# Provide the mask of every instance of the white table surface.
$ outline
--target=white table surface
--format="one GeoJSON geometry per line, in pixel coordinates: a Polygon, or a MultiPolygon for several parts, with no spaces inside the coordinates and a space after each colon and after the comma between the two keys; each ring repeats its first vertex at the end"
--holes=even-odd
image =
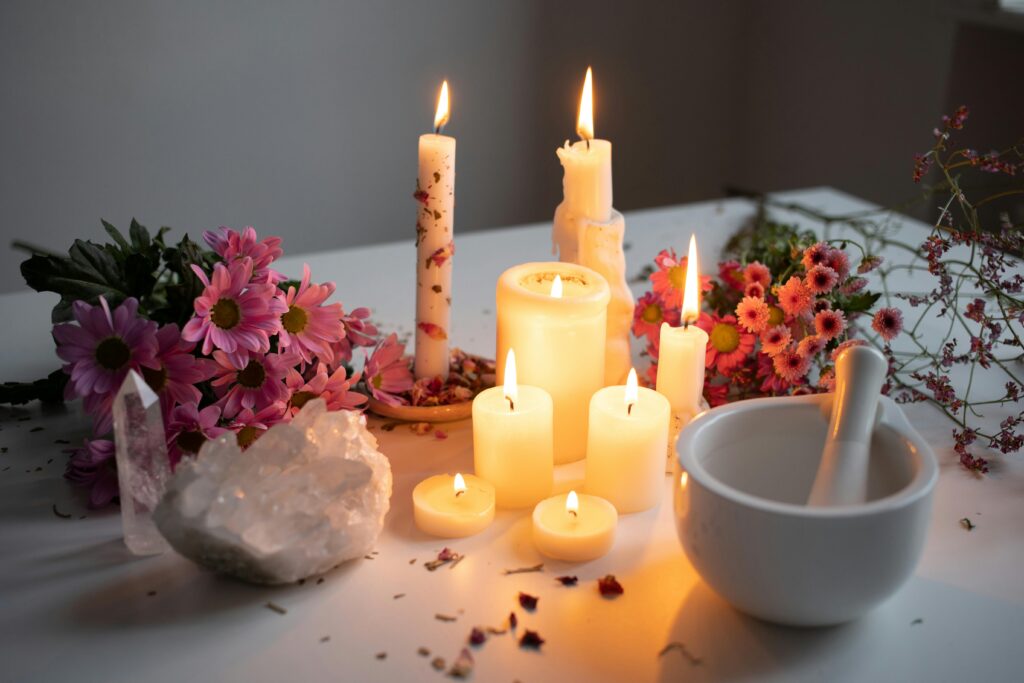
{"type": "MultiPolygon", "coordinates": [[[[268,590],[212,576],[172,553],[144,560],[130,556],[122,544],[117,511],[93,512],[61,477],[66,457],[56,439],[78,443],[89,429],[77,405],[44,413],[37,404],[0,413],[0,514],[0,681],[306,681],[429,680],[441,677],[417,651],[422,645],[451,663],[474,625],[501,626],[511,610],[547,640],[540,652],[521,650],[509,635],[495,636],[474,652],[477,681],[653,680],[870,681],[1020,681],[1024,627],[1024,467],[1021,456],[999,458],[989,476],[977,478],[957,465],[950,443],[951,423],[926,404],[905,407],[915,425],[934,447],[942,467],[924,559],[912,580],[884,605],[856,623],[830,629],[800,630],[772,626],[738,614],[708,589],[687,561],[676,538],[668,494],[659,509],[622,517],[614,550],[602,560],[575,566],[546,561],[545,572],[504,577],[501,570],[543,562],[531,545],[528,514],[500,511],[493,526],[476,537],[447,543],[467,556],[458,566],[427,573],[422,565],[446,543],[419,533],[412,521],[410,498],[413,485],[431,473],[472,470],[471,429],[468,421],[450,425],[446,442],[414,435],[402,426],[387,434],[371,419],[395,473],[392,507],[374,559],[353,561],[318,582],[268,590]],[[599,598],[595,579],[614,572],[626,593],[613,601],[599,598]],[[681,641],[703,662],[695,667],[676,652],[657,654],[669,641],[681,641]],[[541,596],[536,613],[524,613],[515,601],[519,590],[541,596]],[[579,575],[580,586],[565,589],[553,577],[568,573],[579,575]],[[968,533],[957,520],[967,515],[978,527],[968,533]],[[264,607],[267,600],[288,609],[283,616],[264,607]],[[436,612],[458,616],[453,624],[435,620],[436,612]],[[73,517],[57,518],[52,504],[73,517]]],[[[453,340],[467,349],[491,355],[494,347],[494,283],[501,270],[518,262],[549,259],[549,225],[531,225],[462,236],[455,262],[453,340]]],[[[317,280],[334,279],[346,308],[367,304],[385,329],[410,330],[413,311],[412,241],[287,258],[282,269],[294,276],[307,260],[317,280]]],[[[707,271],[724,241],[753,209],[746,201],[732,199],[627,214],[628,272],[635,273],[665,245],[684,251],[689,232],[696,232],[707,271]]],[[[0,296],[3,342],[0,379],[36,379],[57,366],[47,325],[52,297],[28,292],[0,296]]],[[[861,201],[831,189],[812,189],[783,195],[835,212],[865,208],[861,201]]],[[[910,222],[905,231],[916,240],[924,227],[910,222]]]]}

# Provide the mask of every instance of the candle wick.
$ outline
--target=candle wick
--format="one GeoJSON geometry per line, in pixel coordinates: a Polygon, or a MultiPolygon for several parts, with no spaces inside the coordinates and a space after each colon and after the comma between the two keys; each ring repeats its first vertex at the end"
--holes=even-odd
{"type": "Polygon", "coordinates": [[[588,138],[585,139],[586,145],[586,147],[589,152],[590,149],[590,139],[588,138]]]}
{"type": "Polygon", "coordinates": [[[687,318],[683,322],[683,328],[684,330],[688,329],[690,322],[687,318]]]}
{"type": "Polygon", "coordinates": [[[434,133],[435,134],[440,134],[443,128],[443,123],[439,125],[435,126],[434,133]]]}
{"type": "Polygon", "coordinates": [[[634,404],[633,403],[629,403],[628,405],[627,403],[627,415],[631,415],[631,411],[634,404]]]}
{"type": "Polygon", "coordinates": [[[514,412],[515,408],[514,407],[514,402],[512,398],[513,397],[507,396],[505,398],[509,403],[511,412],[514,412]]]}
{"type": "Polygon", "coordinates": [[[568,510],[569,514],[573,517],[575,518],[578,516],[578,512],[575,510],[568,510]]]}
{"type": "Polygon", "coordinates": [[[457,498],[465,493],[465,490],[459,490],[455,492],[455,497],[457,498]]]}

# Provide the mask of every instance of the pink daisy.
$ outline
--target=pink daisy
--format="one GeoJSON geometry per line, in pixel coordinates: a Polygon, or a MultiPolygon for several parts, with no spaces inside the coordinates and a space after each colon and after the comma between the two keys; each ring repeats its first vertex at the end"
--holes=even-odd
{"type": "Polygon", "coordinates": [[[214,404],[199,411],[197,403],[189,403],[178,406],[174,409],[167,427],[167,441],[169,460],[173,470],[183,457],[194,457],[205,442],[222,434],[227,430],[217,426],[221,413],[221,408],[214,404]]]}
{"type": "Polygon", "coordinates": [[[773,358],[773,367],[778,375],[790,384],[797,384],[805,377],[810,367],[810,359],[791,347],[789,347],[776,354],[773,358]]]}
{"type": "Polygon", "coordinates": [[[756,261],[747,265],[743,274],[745,284],[758,284],[765,288],[767,288],[771,281],[771,273],[768,267],[756,261]]]}
{"type": "Polygon", "coordinates": [[[762,352],[773,356],[788,346],[791,338],[791,331],[786,325],[777,325],[766,329],[761,333],[761,337],[762,352]]]}
{"type": "Polygon", "coordinates": [[[664,307],[659,297],[654,292],[647,292],[638,300],[634,310],[634,317],[632,327],[632,332],[637,338],[646,337],[651,340],[660,337],[660,329],[662,324],[666,319],[664,307]]]}
{"type": "Polygon", "coordinates": [[[718,279],[732,289],[739,291],[744,290],[744,283],[742,267],[738,261],[732,260],[720,262],[718,268],[718,279]]]}
{"type": "Polygon", "coordinates": [[[802,256],[802,263],[806,271],[817,265],[827,265],[831,247],[823,242],[818,242],[805,249],[802,256]]]}
{"type": "Polygon", "coordinates": [[[241,233],[223,226],[216,232],[206,230],[203,234],[204,240],[227,264],[249,257],[253,263],[253,277],[256,282],[273,284],[286,279],[282,274],[269,268],[269,265],[283,254],[283,250],[280,246],[282,240],[278,237],[269,237],[259,242],[255,229],[249,225],[241,233]]]}
{"type": "Polygon", "coordinates": [[[74,449],[66,467],[64,476],[76,486],[89,489],[88,505],[92,508],[103,508],[119,495],[114,441],[102,439],[85,439],[82,448],[74,449]]]}
{"type": "Polygon", "coordinates": [[[827,341],[834,339],[840,336],[846,330],[846,322],[844,313],[840,310],[822,310],[815,315],[814,324],[816,333],[827,341]]]}
{"type": "Polygon", "coordinates": [[[753,282],[746,285],[744,291],[744,295],[748,297],[760,298],[764,298],[765,292],[765,288],[760,283],[753,282]]]}
{"type": "Polygon", "coordinates": [[[722,316],[702,314],[696,324],[710,334],[706,355],[706,368],[715,367],[722,374],[729,375],[739,367],[754,348],[755,336],[742,330],[733,315],[722,316]]]}
{"type": "Polygon", "coordinates": [[[215,264],[212,278],[208,278],[201,268],[193,264],[193,269],[205,286],[205,290],[194,302],[195,315],[184,327],[181,338],[191,342],[203,342],[202,353],[208,355],[216,348],[230,356],[235,366],[244,367],[251,353],[266,353],[270,348],[269,336],[280,331],[280,317],[287,309],[284,302],[275,297],[276,287],[272,284],[252,284],[253,261],[247,257],[228,265],[215,264]]]}
{"type": "Polygon", "coordinates": [[[878,310],[874,316],[872,322],[872,328],[888,342],[895,338],[903,330],[903,320],[902,313],[899,309],[891,307],[886,307],[878,310]]]}
{"type": "Polygon", "coordinates": [[[841,249],[837,248],[833,248],[829,250],[827,259],[825,265],[831,268],[837,273],[839,281],[845,280],[850,275],[850,267],[848,255],[841,249]]]}
{"type": "Polygon", "coordinates": [[[374,398],[388,405],[403,405],[407,401],[399,395],[410,390],[414,382],[408,360],[404,356],[404,345],[399,343],[396,334],[392,333],[378,344],[367,360],[364,369],[367,387],[374,398]]]}
{"type": "Polygon", "coordinates": [[[310,284],[310,270],[308,264],[303,265],[303,277],[298,290],[291,285],[286,292],[279,292],[278,296],[286,310],[281,316],[281,330],[279,334],[279,347],[298,354],[305,363],[311,363],[313,355],[329,363],[333,361],[334,355],[332,345],[337,343],[346,335],[341,320],[342,308],[340,303],[324,305],[324,301],[335,292],[335,283],[310,284]]]}
{"type": "Polygon", "coordinates": [[[288,416],[286,403],[280,402],[274,402],[256,413],[249,409],[243,409],[233,418],[229,426],[229,430],[235,433],[238,446],[244,450],[250,446],[272,426],[285,420],[288,416]]]}
{"type": "Polygon", "coordinates": [[[97,307],[80,300],[73,302],[72,313],[77,323],[65,323],[54,326],[52,333],[57,345],[56,354],[67,363],[63,369],[70,377],[70,384],[76,396],[85,397],[93,394],[104,395],[116,393],[129,370],[155,366],[154,357],[157,351],[156,323],[137,317],[138,301],[130,297],[112,311],[101,295],[97,307]]]}
{"type": "Polygon", "coordinates": [[[212,384],[219,397],[218,405],[222,406],[224,416],[233,417],[242,409],[259,410],[275,402],[285,403],[289,397],[289,392],[283,380],[291,367],[298,363],[298,357],[289,353],[254,355],[240,368],[234,365],[228,355],[221,351],[215,351],[213,357],[217,364],[212,384]]]}
{"type": "Polygon", "coordinates": [[[333,345],[335,364],[350,363],[353,357],[353,347],[371,347],[376,344],[379,333],[377,328],[369,320],[371,313],[370,308],[360,307],[347,314],[342,313],[340,317],[343,327],[343,338],[333,345]]]}
{"type": "Polygon", "coordinates": [[[296,369],[289,369],[286,380],[286,385],[291,395],[288,405],[288,411],[293,417],[310,399],[323,398],[328,410],[359,410],[367,400],[366,396],[350,389],[359,382],[361,375],[357,373],[349,378],[345,367],[338,367],[333,373],[329,373],[328,365],[320,361],[317,366],[315,375],[307,381],[296,369]]]}
{"type": "Polygon", "coordinates": [[[747,296],[738,303],[735,313],[740,325],[749,332],[757,334],[764,330],[768,323],[770,315],[769,309],[767,304],[763,299],[747,296]]]}
{"type": "Polygon", "coordinates": [[[156,333],[158,348],[155,360],[156,367],[143,367],[140,372],[149,386],[160,396],[166,417],[170,415],[171,411],[175,404],[199,403],[202,394],[195,385],[207,380],[215,368],[209,360],[196,358],[192,353],[195,344],[184,344],[181,339],[178,326],[172,323],[161,327],[156,333]]]}
{"type": "Polygon", "coordinates": [[[866,345],[866,341],[862,339],[848,339],[837,346],[831,353],[830,357],[832,362],[835,362],[838,356],[843,350],[856,346],[866,345]]]}
{"type": "Polygon", "coordinates": [[[805,277],[804,283],[806,287],[811,293],[816,295],[828,293],[835,287],[839,279],[836,271],[828,266],[820,265],[816,265],[809,269],[805,277]]]}
{"type": "MultiPolygon", "coordinates": [[[[655,294],[659,296],[666,307],[676,309],[681,308],[683,299],[686,275],[687,261],[686,257],[679,258],[672,249],[661,251],[654,260],[658,268],[650,277],[655,294]]],[[[712,287],[711,276],[698,276],[701,292],[708,292],[712,287]]]]}
{"type": "Polygon", "coordinates": [[[777,295],[780,306],[787,315],[796,317],[810,311],[813,304],[812,296],[800,278],[792,275],[783,286],[778,289],[777,295]]]}
{"type": "Polygon", "coordinates": [[[825,339],[817,335],[810,335],[803,338],[799,343],[797,347],[797,353],[810,359],[815,357],[824,349],[827,342],[825,339]]]}

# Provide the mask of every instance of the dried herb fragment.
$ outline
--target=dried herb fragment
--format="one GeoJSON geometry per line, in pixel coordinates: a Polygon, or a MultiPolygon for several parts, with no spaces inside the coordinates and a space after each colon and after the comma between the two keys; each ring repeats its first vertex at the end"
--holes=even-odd
{"type": "Polygon", "coordinates": [[[511,630],[515,630],[518,624],[518,620],[515,612],[511,612],[509,616],[509,623],[511,630]]]}
{"type": "Polygon", "coordinates": [[[45,428],[41,426],[37,426],[29,430],[31,432],[30,433],[43,431],[45,428]]]}
{"type": "MultiPolygon", "coordinates": [[[[70,444],[70,441],[65,439],[57,439],[53,442],[56,444],[66,445],[70,444]]],[[[6,452],[6,449],[4,449],[4,452],[6,452]]]]}
{"type": "Polygon", "coordinates": [[[546,641],[535,631],[529,630],[527,629],[524,633],[519,642],[520,648],[527,648],[540,649],[541,645],[546,641]]]}
{"type": "Polygon", "coordinates": [[[689,651],[684,643],[677,641],[667,644],[659,653],[659,657],[661,657],[673,650],[677,651],[694,666],[702,665],[702,659],[694,655],[689,651]]]}
{"type": "Polygon", "coordinates": [[[287,609],[273,602],[267,602],[264,606],[268,609],[277,613],[278,614],[283,615],[287,614],[287,609]]]}
{"type": "Polygon", "coordinates": [[[976,526],[969,518],[965,517],[959,520],[960,524],[964,528],[968,531],[972,531],[976,526]]]}
{"type": "Polygon", "coordinates": [[[415,434],[419,436],[423,436],[429,432],[431,428],[431,424],[427,422],[409,423],[409,429],[415,434]]]}
{"type": "Polygon", "coordinates": [[[425,657],[430,655],[430,651],[427,647],[420,646],[417,651],[418,655],[425,657]]]}
{"type": "Polygon", "coordinates": [[[388,422],[381,425],[381,430],[386,432],[390,432],[394,430],[398,426],[398,422],[388,422]]]}
{"type": "Polygon", "coordinates": [[[539,599],[539,597],[530,595],[520,591],[518,595],[519,604],[525,609],[531,611],[535,610],[539,599]]]}
{"type": "Polygon", "coordinates": [[[573,586],[577,585],[578,581],[578,577],[574,575],[571,576],[567,575],[566,576],[562,576],[555,578],[564,586],[573,586]]]}
{"type": "Polygon", "coordinates": [[[541,572],[543,571],[544,563],[531,566],[512,569],[506,569],[502,571],[505,576],[510,575],[526,573],[541,572]]]}
{"type": "Polygon", "coordinates": [[[399,594],[395,594],[393,597],[394,600],[400,599],[406,595],[405,593],[397,593],[399,594]]]}
{"type": "Polygon", "coordinates": [[[435,619],[439,621],[446,622],[453,622],[457,620],[456,616],[449,615],[438,613],[435,614],[435,619]]]}
{"type": "Polygon", "coordinates": [[[413,565],[418,560],[415,558],[411,558],[408,563],[409,565],[413,565]]]}
{"type": "Polygon", "coordinates": [[[911,622],[911,626],[923,624],[924,622],[923,618],[916,618],[911,622]]]}
{"type": "Polygon", "coordinates": [[[370,560],[374,560],[376,558],[369,554],[365,555],[364,554],[364,559],[370,560]]]}
{"type": "Polygon", "coordinates": [[[387,653],[382,651],[383,652],[378,652],[375,656],[377,660],[382,660],[386,659],[387,655],[387,653]]]}
{"type": "Polygon", "coordinates": [[[468,642],[472,645],[477,646],[482,645],[486,640],[486,635],[484,631],[478,627],[473,627],[468,638],[468,642]]]}
{"type": "Polygon", "coordinates": [[[70,519],[72,515],[68,513],[63,513],[59,511],[55,503],[52,506],[52,511],[54,515],[60,518],[65,519],[70,519]]]}
{"type": "Polygon", "coordinates": [[[325,643],[330,641],[330,637],[331,636],[327,635],[326,636],[322,636],[319,641],[321,643],[325,643]]]}
{"type": "Polygon", "coordinates": [[[614,575],[609,574],[598,580],[598,588],[601,595],[605,597],[611,597],[623,594],[624,590],[622,586],[617,580],[614,575]]]}
{"type": "Polygon", "coordinates": [[[147,596],[149,597],[153,597],[157,595],[157,591],[155,590],[151,590],[147,592],[147,596]]]}
{"type": "Polygon", "coordinates": [[[324,577],[319,577],[316,582],[317,585],[319,585],[325,582],[325,581],[324,577]]]}
{"type": "Polygon", "coordinates": [[[434,669],[439,670],[444,670],[446,663],[444,659],[440,657],[436,657],[431,661],[431,665],[434,669]]]}
{"type": "Polygon", "coordinates": [[[486,633],[493,635],[502,635],[508,632],[507,628],[500,629],[495,627],[486,627],[486,633]]]}
{"type": "Polygon", "coordinates": [[[441,285],[436,284],[432,286],[432,290],[436,293],[442,293],[443,289],[441,285]]]}
{"type": "MultiPolygon", "coordinates": [[[[437,559],[423,563],[428,571],[434,571],[441,566],[448,563],[457,564],[464,556],[446,547],[438,553],[437,559]]],[[[414,559],[410,564],[415,561],[414,559]]]]}
{"type": "Polygon", "coordinates": [[[467,648],[463,648],[458,657],[452,665],[448,672],[448,675],[455,678],[466,678],[472,673],[474,662],[473,658],[470,652],[467,648]]]}

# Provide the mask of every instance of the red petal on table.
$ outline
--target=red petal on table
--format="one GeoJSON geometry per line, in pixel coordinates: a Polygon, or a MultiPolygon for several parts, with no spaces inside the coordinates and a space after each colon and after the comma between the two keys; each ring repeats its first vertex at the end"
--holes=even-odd
{"type": "Polygon", "coordinates": [[[443,440],[448,438],[448,433],[440,429],[435,431],[434,435],[436,439],[443,440]]]}
{"type": "Polygon", "coordinates": [[[616,579],[614,575],[609,574],[598,580],[598,587],[601,595],[606,597],[620,595],[624,593],[624,590],[622,586],[616,579]]]}
{"type": "Polygon", "coordinates": [[[417,327],[432,339],[439,340],[445,340],[448,338],[444,328],[433,323],[423,322],[425,323],[418,323],[417,327]]]}

